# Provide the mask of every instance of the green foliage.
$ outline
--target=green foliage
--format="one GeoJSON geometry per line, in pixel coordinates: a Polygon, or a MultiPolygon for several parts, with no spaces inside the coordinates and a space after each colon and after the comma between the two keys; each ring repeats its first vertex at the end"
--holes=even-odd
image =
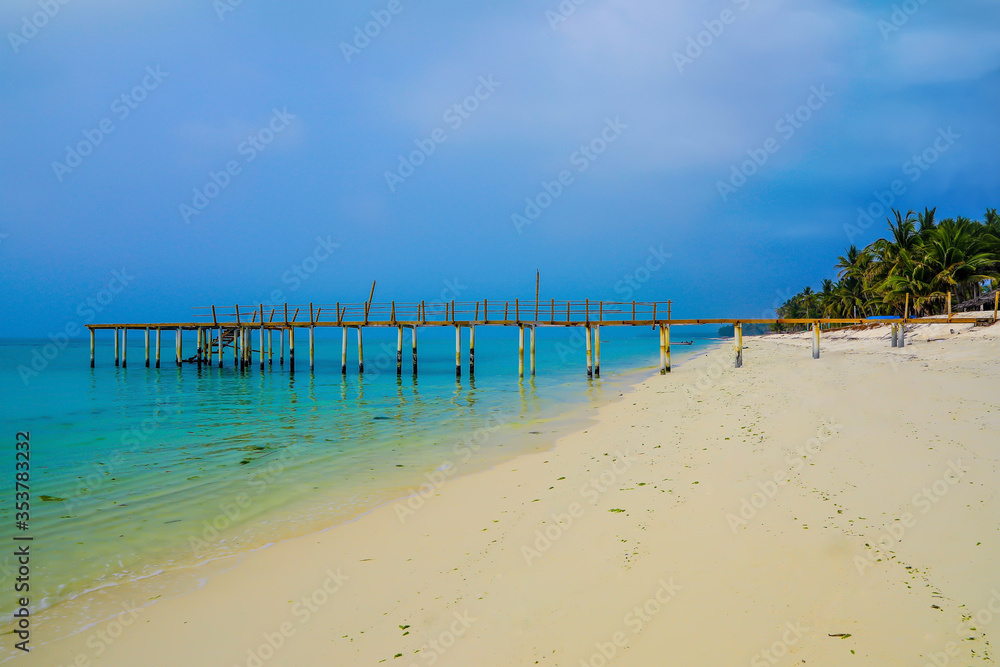
{"type": "MultiPolygon", "coordinates": [[[[1000,280],[1000,216],[995,209],[988,209],[983,221],[973,221],[963,217],[936,222],[936,209],[926,209],[921,213],[892,211],[894,219],[887,219],[890,234],[860,250],[852,244],[836,263],[837,280],[824,279],[820,293],[808,286],[776,309],[777,316],[782,319],[857,317],[881,315],[903,315],[908,295],[911,315],[922,316],[944,312],[948,292],[958,302],[975,298],[995,288],[1000,280]]],[[[804,329],[804,325],[776,325],[777,330],[804,329]]]]}

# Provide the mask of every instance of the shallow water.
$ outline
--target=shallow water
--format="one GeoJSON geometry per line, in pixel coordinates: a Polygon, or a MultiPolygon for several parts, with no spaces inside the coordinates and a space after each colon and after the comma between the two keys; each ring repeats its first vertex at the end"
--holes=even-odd
{"type": "MultiPolygon", "coordinates": [[[[33,612],[94,589],[217,558],[354,518],[379,503],[413,492],[422,483],[483,468],[526,451],[548,446],[562,416],[581,406],[610,399],[657,364],[657,341],[654,333],[636,330],[602,331],[602,379],[586,379],[582,333],[563,329],[539,329],[536,378],[517,379],[517,329],[477,330],[476,376],[469,380],[467,364],[459,381],[455,381],[453,332],[421,330],[419,375],[395,376],[395,331],[366,331],[366,373],[359,377],[353,353],[346,377],[340,373],[340,338],[316,336],[316,372],[309,373],[307,349],[300,342],[296,373],[276,359],[263,370],[235,371],[230,357],[223,367],[174,366],[171,334],[161,370],[144,368],[142,336],[133,332],[129,342],[129,368],[114,367],[111,333],[98,333],[97,369],[90,369],[86,341],[73,341],[35,374],[26,374],[35,353],[52,355],[48,341],[0,341],[4,433],[12,442],[17,431],[31,431],[31,515],[33,612]]],[[[7,586],[16,574],[12,556],[0,557],[0,586],[7,586]]],[[[0,505],[0,522],[13,526],[13,491],[0,505]]],[[[675,349],[675,356],[696,353],[712,341],[697,338],[693,346],[675,349]]],[[[4,614],[14,609],[10,595],[0,602],[4,614]]],[[[6,448],[13,471],[14,446],[6,448]]]]}

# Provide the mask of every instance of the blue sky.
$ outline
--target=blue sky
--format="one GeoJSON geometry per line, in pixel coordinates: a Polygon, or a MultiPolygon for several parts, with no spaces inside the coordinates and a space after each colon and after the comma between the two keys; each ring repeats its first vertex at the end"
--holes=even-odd
{"type": "Polygon", "coordinates": [[[6,0],[1,11],[0,270],[5,288],[2,336],[45,335],[72,323],[189,319],[193,305],[265,302],[276,291],[288,303],[363,301],[374,278],[378,300],[531,298],[539,268],[543,298],[674,300],[677,317],[759,316],[807,284],[817,286],[850,241],[866,245],[884,230],[884,213],[869,228],[857,227],[859,207],[878,211],[880,198],[904,209],[938,206],[938,216],[980,216],[1000,201],[1000,4],[984,0],[883,2],[582,0],[561,2],[423,3],[409,0],[338,3],[80,0],[6,0]],[[125,272],[124,286],[94,314],[80,307],[114,282],[113,271],[125,272]]]}

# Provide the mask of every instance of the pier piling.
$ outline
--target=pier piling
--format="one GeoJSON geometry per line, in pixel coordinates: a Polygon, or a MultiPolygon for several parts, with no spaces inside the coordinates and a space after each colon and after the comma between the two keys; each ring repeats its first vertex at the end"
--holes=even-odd
{"type": "Polygon", "coordinates": [[[90,367],[93,368],[95,367],[95,330],[90,328],[90,367]]]}
{"type": "Polygon", "coordinates": [[[358,369],[359,375],[364,373],[363,339],[362,326],[358,326],[357,329],[358,362],[358,369]]]}
{"type": "Polygon", "coordinates": [[[536,342],[536,330],[535,326],[530,326],[529,345],[529,355],[530,359],[529,368],[530,376],[534,377],[536,373],[536,357],[535,353],[536,347],[535,340],[536,342]]]}
{"type": "Polygon", "coordinates": [[[461,378],[461,326],[457,325],[455,327],[455,369],[457,378],[461,378]]]}
{"type": "Polygon", "coordinates": [[[289,371],[294,373],[295,367],[294,333],[296,328],[292,327],[289,327],[288,332],[289,365],[289,371]]]}
{"type": "Polygon", "coordinates": [[[150,341],[149,328],[147,327],[144,331],[144,345],[145,367],[149,369],[150,363],[150,341]]]}
{"type": "Polygon", "coordinates": [[[121,367],[126,369],[127,365],[127,328],[122,328],[122,360],[121,367]]]}
{"type": "Polygon", "coordinates": [[[585,326],[586,346],[586,367],[588,380],[593,378],[592,353],[591,326],[587,325],[585,326]]]}
{"type": "Polygon", "coordinates": [[[820,323],[817,321],[812,324],[813,333],[812,340],[812,353],[813,359],[820,359],[820,323]]]}
{"type": "Polygon", "coordinates": [[[182,364],[182,328],[178,327],[175,331],[175,361],[177,366],[180,367],[182,364]]]}
{"type": "Polygon", "coordinates": [[[659,330],[659,370],[661,375],[666,374],[665,352],[665,348],[664,325],[660,324],[658,328],[659,330]]]}
{"type": "Polygon", "coordinates": [[[117,368],[120,364],[119,353],[120,355],[119,346],[119,329],[115,327],[114,332],[114,364],[117,368]]]}
{"type": "Polygon", "coordinates": [[[347,371],[347,358],[348,336],[348,329],[346,326],[342,328],[342,339],[341,362],[341,367],[342,375],[346,375],[347,371]]]}
{"type": "Polygon", "coordinates": [[[412,336],[412,371],[413,375],[417,375],[418,366],[417,327],[414,325],[411,330],[412,336]]]}
{"type": "Polygon", "coordinates": [[[470,379],[474,376],[475,370],[475,332],[476,328],[475,325],[471,325],[470,328],[469,351],[469,375],[470,379]]]}
{"type": "Polygon", "coordinates": [[[401,325],[397,327],[396,361],[396,365],[397,377],[401,377],[402,373],[402,359],[403,337],[403,328],[401,325]]]}
{"type": "Polygon", "coordinates": [[[155,338],[155,366],[157,369],[160,368],[161,336],[161,329],[157,327],[155,338]]]}
{"type": "Polygon", "coordinates": [[[524,325],[518,325],[519,331],[518,365],[519,379],[524,377],[524,325]]]}
{"type": "Polygon", "coordinates": [[[671,373],[671,361],[670,338],[670,325],[664,325],[664,344],[665,366],[665,373],[671,373]]]}
{"type": "Polygon", "coordinates": [[[595,378],[600,378],[600,325],[595,325],[594,330],[594,350],[595,354],[594,363],[594,374],[595,378]]]}
{"type": "Polygon", "coordinates": [[[734,326],[735,352],[735,368],[741,368],[743,364],[743,353],[742,330],[742,324],[737,322],[734,326]]]}
{"type": "MultiPolygon", "coordinates": [[[[315,327],[311,326],[309,329],[309,360],[310,372],[314,372],[314,335],[315,327]]],[[[261,366],[263,370],[263,361],[261,366]]]]}

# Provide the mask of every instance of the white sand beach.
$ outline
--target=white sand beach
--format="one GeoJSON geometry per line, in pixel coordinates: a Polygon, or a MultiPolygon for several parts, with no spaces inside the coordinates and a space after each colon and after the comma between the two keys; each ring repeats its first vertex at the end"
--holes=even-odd
{"type": "Polygon", "coordinates": [[[814,665],[995,665],[1000,625],[1000,328],[941,324],[914,329],[905,348],[891,348],[887,328],[824,334],[820,360],[811,359],[808,334],[745,338],[744,367],[735,370],[729,344],[646,381],[616,402],[593,411],[591,425],[559,439],[550,451],[520,457],[483,472],[442,482],[426,497],[383,506],[349,524],[252,552],[194,592],[171,598],[32,651],[23,664],[144,666],[317,665],[814,665]]]}

